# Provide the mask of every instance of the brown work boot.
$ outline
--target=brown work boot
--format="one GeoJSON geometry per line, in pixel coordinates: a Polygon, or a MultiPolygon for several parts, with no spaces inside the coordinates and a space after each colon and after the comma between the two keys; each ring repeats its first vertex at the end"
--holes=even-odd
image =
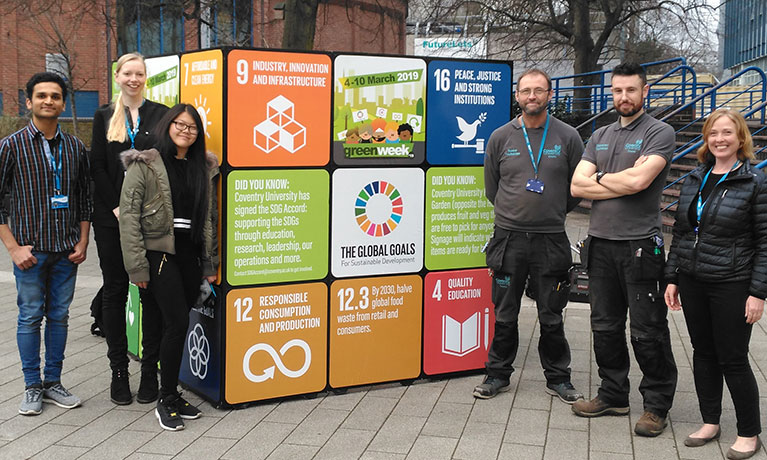
{"type": "Polygon", "coordinates": [[[589,401],[582,399],[577,401],[571,406],[574,413],[579,416],[584,417],[596,417],[604,415],[625,415],[629,414],[630,408],[627,406],[623,407],[617,406],[612,406],[602,400],[598,396],[589,401]]]}
{"type": "Polygon", "coordinates": [[[667,425],[667,419],[646,410],[637,422],[634,430],[637,435],[648,437],[654,437],[660,435],[664,430],[667,425]]]}

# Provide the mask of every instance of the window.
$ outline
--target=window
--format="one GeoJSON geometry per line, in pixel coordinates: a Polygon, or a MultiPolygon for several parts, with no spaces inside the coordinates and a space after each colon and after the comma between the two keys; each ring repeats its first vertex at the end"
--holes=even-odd
{"type": "MultiPolygon", "coordinates": [[[[74,95],[77,111],[78,119],[87,118],[92,118],[99,106],[98,95],[99,95],[98,91],[76,91],[74,95]]],[[[72,113],[71,104],[73,96],[70,94],[67,98],[65,109],[60,116],[63,118],[72,118],[72,113]]]]}
{"type": "Polygon", "coordinates": [[[244,0],[221,0],[214,3],[204,11],[202,19],[201,36],[203,40],[202,47],[223,46],[227,45],[236,46],[253,46],[252,27],[252,1],[244,0]]]}
{"type": "Polygon", "coordinates": [[[46,71],[58,74],[59,75],[66,79],[68,75],[66,58],[62,54],[56,53],[46,53],[45,57],[45,61],[46,71]]]}
{"type": "Polygon", "coordinates": [[[117,24],[118,54],[124,54],[130,52],[137,51],[145,55],[176,53],[184,50],[183,17],[183,0],[117,0],[117,24]]]}

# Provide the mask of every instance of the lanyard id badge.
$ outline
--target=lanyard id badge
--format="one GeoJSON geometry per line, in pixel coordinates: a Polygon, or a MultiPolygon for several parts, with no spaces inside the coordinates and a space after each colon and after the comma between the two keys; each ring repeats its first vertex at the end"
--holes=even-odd
{"type": "Polygon", "coordinates": [[[47,158],[49,165],[53,171],[54,177],[54,195],[50,197],[51,205],[51,209],[65,209],[69,207],[68,196],[62,194],[62,187],[61,182],[63,155],[63,140],[60,135],[60,130],[57,130],[57,137],[59,138],[58,147],[58,162],[57,162],[51,150],[50,145],[47,139],[43,138],[43,148],[47,158]]]}
{"type": "MultiPolygon", "coordinates": [[[[696,211],[697,219],[697,226],[693,229],[697,235],[699,229],[700,221],[702,217],[703,210],[709,199],[713,193],[713,189],[709,196],[704,202],[702,199],[702,193],[706,183],[713,169],[713,165],[712,167],[706,174],[700,186],[697,201],[696,211]]],[[[737,168],[739,164],[739,160],[736,161],[728,172],[722,176],[719,180],[715,185],[715,187],[725,180],[731,172],[737,168]]]]}
{"type": "Polygon", "coordinates": [[[139,131],[140,119],[140,115],[138,115],[135,125],[132,129],[128,120],[129,117],[126,117],[126,128],[129,139],[130,139],[131,149],[135,149],[135,140],[137,135],[139,131]]]}
{"type": "Polygon", "coordinates": [[[51,208],[55,210],[56,209],[66,209],[69,207],[68,196],[66,195],[55,195],[51,197],[51,208]]]}
{"type": "Polygon", "coordinates": [[[525,189],[528,191],[535,193],[542,194],[544,190],[544,185],[543,181],[539,179],[538,169],[544,148],[549,128],[550,118],[547,114],[544,130],[541,140],[537,160],[535,159],[527,131],[522,117],[520,117],[520,122],[529,155],[534,169],[535,177],[527,181],[525,189]]]}

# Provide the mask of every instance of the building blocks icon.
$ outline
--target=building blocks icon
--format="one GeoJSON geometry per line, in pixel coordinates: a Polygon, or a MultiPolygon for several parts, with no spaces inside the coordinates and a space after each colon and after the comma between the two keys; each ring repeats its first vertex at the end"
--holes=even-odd
{"type": "Polygon", "coordinates": [[[306,127],[296,121],[294,117],[294,103],[280,94],[267,103],[266,111],[267,119],[263,121],[254,127],[254,145],[266,153],[271,153],[276,147],[281,147],[293,154],[306,145],[306,127]]]}

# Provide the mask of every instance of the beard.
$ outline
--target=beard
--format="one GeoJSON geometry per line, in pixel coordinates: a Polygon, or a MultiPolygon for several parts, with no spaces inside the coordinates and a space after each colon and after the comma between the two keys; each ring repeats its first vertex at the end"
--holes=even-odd
{"type": "Polygon", "coordinates": [[[626,110],[623,110],[617,106],[615,106],[617,113],[623,117],[630,117],[636,114],[642,110],[643,106],[644,105],[633,105],[632,103],[631,107],[626,110]]]}
{"type": "Polygon", "coordinates": [[[539,115],[545,111],[546,111],[548,105],[547,103],[545,104],[541,104],[536,108],[528,108],[528,105],[521,106],[522,111],[526,114],[530,116],[535,116],[539,115]]]}

